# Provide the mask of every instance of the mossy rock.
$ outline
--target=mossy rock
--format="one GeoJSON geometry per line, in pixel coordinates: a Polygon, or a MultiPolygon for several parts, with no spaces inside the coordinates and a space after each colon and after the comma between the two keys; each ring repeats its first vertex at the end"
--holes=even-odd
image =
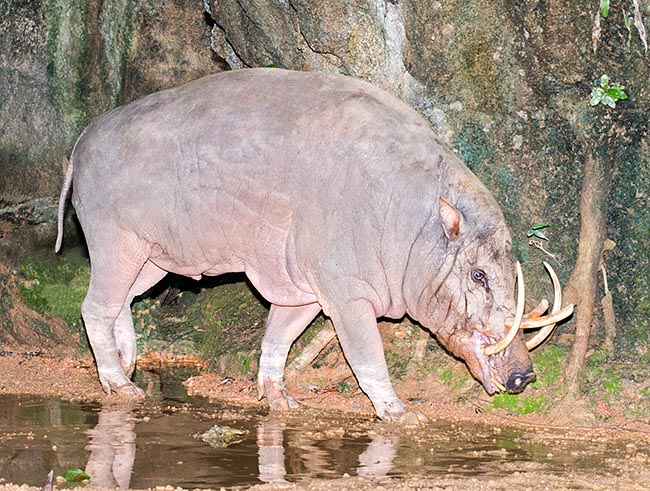
{"type": "Polygon", "coordinates": [[[29,285],[24,278],[0,264],[0,326],[0,343],[10,346],[17,345],[26,345],[32,347],[52,347],[58,344],[69,346],[76,343],[72,334],[67,330],[63,321],[52,313],[47,307],[46,302],[36,296],[25,295],[29,285]],[[33,308],[34,304],[38,305],[38,309],[33,308]]]}
{"type": "MultiPolygon", "coordinates": [[[[57,256],[53,254],[31,255],[18,268],[19,288],[22,302],[35,312],[53,320],[58,318],[63,320],[70,334],[75,335],[79,341],[77,349],[84,352],[89,348],[83,327],[81,316],[81,305],[86,294],[89,282],[90,272],[88,261],[76,252],[66,256],[57,256]]],[[[52,332],[44,332],[44,336],[51,336],[52,332]]]]}
{"type": "Polygon", "coordinates": [[[269,305],[256,294],[243,275],[224,275],[217,278],[206,278],[197,283],[188,279],[174,276],[134,303],[132,309],[135,329],[140,351],[165,351],[184,355],[188,354],[199,355],[210,361],[211,368],[227,368],[231,376],[248,374],[256,367],[269,305]],[[169,296],[165,288],[173,288],[176,297],[168,304],[161,300],[169,296]]]}

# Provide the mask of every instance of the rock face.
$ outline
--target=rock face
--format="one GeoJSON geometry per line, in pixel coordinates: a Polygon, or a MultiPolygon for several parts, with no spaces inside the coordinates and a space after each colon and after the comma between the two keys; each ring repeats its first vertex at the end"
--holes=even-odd
{"type": "Polygon", "coordinates": [[[4,2],[0,5],[0,44],[4,47],[0,51],[0,181],[0,198],[3,203],[53,195],[58,181],[53,178],[60,170],[57,154],[61,157],[65,144],[65,137],[58,124],[58,113],[50,101],[48,91],[48,63],[46,55],[47,32],[44,28],[45,14],[30,3],[4,2]]]}
{"type": "MultiPolygon", "coordinates": [[[[580,221],[579,206],[585,163],[591,155],[610,169],[609,236],[618,246],[604,258],[622,335],[620,347],[631,349],[632,333],[650,332],[650,265],[649,232],[650,154],[647,131],[650,109],[648,85],[650,66],[642,38],[632,19],[628,32],[623,17],[634,19],[633,4],[611,4],[608,18],[600,18],[600,31],[594,29],[598,3],[591,0],[511,2],[448,0],[211,0],[184,2],[177,0],[47,0],[31,2],[13,0],[0,6],[0,219],[26,228],[46,227],[59,189],[61,168],[74,140],[90,119],[112,107],[149,92],[176,85],[219,69],[275,65],[283,68],[339,72],[363,78],[400,96],[423,114],[441,136],[491,189],[502,205],[513,234],[515,251],[530,277],[538,273],[540,280],[527,285],[531,296],[540,298],[550,292],[540,261],[553,260],[562,280],[566,282],[576,258],[580,221]],[[626,86],[630,98],[613,108],[588,106],[593,81],[604,74],[626,86]],[[530,244],[526,233],[533,223],[550,222],[542,249],[530,244]]],[[[640,2],[638,14],[649,30],[650,2],[640,2]]],[[[634,350],[637,356],[647,354],[650,344],[647,334],[634,350]]],[[[50,237],[45,229],[38,237],[50,237]]]]}
{"type": "MultiPolygon", "coordinates": [[[[56,205],[66,159],[77,137],[90,120],[109,109],[139,96],[194,79],[219,69],[220,64],[209,48],[210,27],[200,4],[168,1],[100,0],[45,0],[41,2],[8,1],[0,5],[0,123],[0,217],[19,228],[8,242],[10,248],[23,250],[10,255],[19,258],[28,247],[52,238],[52,214],[56,205]],[[26,231],[35,225],[45,229],[35,235],[26,231]],[[37,213],[25,215],[25,209],[34,209],[37,213]]],[[[6,245],[2,240],[0,250],[6,245]]]]}
{"type": "MultiPolygon", "coordinates": [[[[608,18],[600,20],[598,51],[594,54],[594,24],[598,6],[592,2],[514,2],[410,0],[286,0],[211,0],[205,5],[215,23],[212,33],[212,49],[233,68],[276,65],[287,69],[336,71],[363,78],[400,96],[426,116],[440,135],[491,189],[502,205],[513,234],[515,252],[529,270],[540,275],[540,281],[529,284],[532,296],[542,297],[547,289],[540,261],[557,259],[560,276],[566,281],[576,258],[580,223],[579,206],[585,160],[594,155],[612,169],[613,181],[609,210],[609,235],[620,247],[606,260],[622,330],[633,332],[650,328],[647,313],[650,309],[650,255],[640,244],[649,238],[647,205],[649,153],[646,132],[649,113],[647,82],[650,70],[641,35],[632,27],[628,33],[621,10],[611,10],[608,18]],[[588,106],[593,81],[605,72],[627,87],[630,98],[615,109],[588,106]],[[532,224],[543,221],[550,223],[549,240],[530,244],[527,232],[532,224]]],[[[644,355],[650,348],[647,342],[637,353],[644,355]]],[[[648,6],[640,15],[650,17],[648,6]]]]}
{"type": "Polygon", "coordinates": [[[142,95],[182,84],[228,67],[210,50],[210,21],[199,2],[167,1],[150,0],[145,2],[135,2],[130,0],[134,7],[134,30],[130,54],[124,70],[124,88],[121,95],[121,103],[129,102],[142,95]]]}
{"type": "Polygon", "coordinates": [[[412,77],[405,67],[402,52],[407,43],[403,9],[395,2],[385,1],[352,0],[345,2],[334,1],[295,0],[290,2],[246,0],[242,2],[230,1],[211,1],[204,4],[215,23],[212,30],[212,48],[233,69],[248,67],[275,66],[297,70],[337,72],[361,78],[392,92],[425,111],[428,103],[424,87],[412,77]]]}

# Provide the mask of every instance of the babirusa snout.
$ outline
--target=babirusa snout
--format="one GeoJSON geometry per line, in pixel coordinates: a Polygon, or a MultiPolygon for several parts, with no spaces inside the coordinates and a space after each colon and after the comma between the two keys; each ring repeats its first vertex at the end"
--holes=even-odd
{"type": "Polygon", "coordinates": [[[562,299],[561,288],[558,277],[551,266],[547,262],[543,262],[552,280],[554,291],[554,302],[550,314],[546,316],[541,316],[548,306],[547,300],[542,300],[538,306],[527,314],[523,316],[524,294],[524,283],[520,263],[516,262],[517,278],[517,288],[518,292],[515,319],[511,326],[506,325],[507,332],[505,337],[495,344],[483,346],[483,354],[488,355],[493,355],[506,349],[514,339],[519,329],[531,329],[543,327],[533,338],[526,342],[526,347],[531,350],[543,342],[551,333],[556,323],[570,316],[573,312],[574,306],[570,304],[561,309],[562,299]]]}
{"type": "Polygon", "coordinates": [[[537,375],[532,371],[524,373],[517,372],[512,374],[508,379],[505,386],[505,390],[510,393],[518,393],[524,390],[524,389],[528,383],[534,381],[537,375]]]}

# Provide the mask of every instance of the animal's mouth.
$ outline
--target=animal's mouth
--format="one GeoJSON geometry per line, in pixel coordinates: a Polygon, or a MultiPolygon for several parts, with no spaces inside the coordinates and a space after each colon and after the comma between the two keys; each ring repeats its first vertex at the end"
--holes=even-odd
{"type": "Polygon", "coordinates": [[[495,393],[506,392],[505,384],[499,373],[494,365],[495,357],[491,356],[487,358],[487,364],[488,374],[489,380],[493,387],[494,391],[489,395],[493,395],[495,393]]]}
{"type": "MultiPolygon", "coordinates": [[[[559,280],[552,267],[546,261],[544,264],[552,280],[554,288],[554,303],[549,315],[543,316],[544,312],[548,309],[548,302],[545,298],[532,310],[524,315],[525,293],[525,287],[520,263],[516,262],[517,278],[517,304],[514,319],[506,322],[506,336],[498,342],[486,342],[482,347],[482,352],[489,358],[503,352],[512,342],[520,329],[533,329],[542,328],[535,336],[525,343],[529,351],[536,347],[549,337],[557,322],[569,317],[573,313],[574,305],[570,304],[561,309],[562,299],[562,294],[559,280]]],[[[498,375],[495,382],[499,382],[498,375]]]]}
{"type": "Polygon", "coordinates": [[[491,356],[486,356],[483,352],[483,348],[487,345],[495,343],[495,340],[477,329],[473,330],[473,353],[471,357],[467,359],[469,367],[477,379],[481,381],[486,391],[490,396],[500,392],[506,392],[505,383],[498,370],[497,366],[502,364],[502,359],[506,353],[502,352],[491,356]]]}
{"type": "Polygon", "coordinates": [[[509,354],[505,351],[494,355],[486,356],[482,353],[481,347],[488,343],[495,342],[490,337],[482,333],[475,331],[475,360],[473,373],[482,383],[487,393],[491,396],[497,393],[517,393],[522,392],[529,383],[535,380],[536,376],[530,365],[527,368],[504,370],[504,368],[509,366],[508,359],[509,354]]]}
{"type": "Polygon", "coordinates": [[[485,380],[489,382],[484,384],[489,395],[505,392],[514,394],[522,392],[528,384],[536,379],[536,375],[534,371],[515,371],[508,374],[506,380],[501,376],[501,372],[497,368],[495,362],[499,359],[499,355],[487,357],[486,361],[485,380]]]}

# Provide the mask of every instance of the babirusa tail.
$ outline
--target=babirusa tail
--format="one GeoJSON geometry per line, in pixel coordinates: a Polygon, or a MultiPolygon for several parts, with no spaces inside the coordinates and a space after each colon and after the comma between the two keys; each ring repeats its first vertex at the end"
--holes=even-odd
{"type": "Polygon", "coordinates": [[[61,247],[63,239],[63,226],[65,207],[66,200],[72,183],[73,171],[72,159],[68,166],[62,187],[59,200],[58,209],[57,236],[55,247],[55,252],[58,253],[61,247]]]}

